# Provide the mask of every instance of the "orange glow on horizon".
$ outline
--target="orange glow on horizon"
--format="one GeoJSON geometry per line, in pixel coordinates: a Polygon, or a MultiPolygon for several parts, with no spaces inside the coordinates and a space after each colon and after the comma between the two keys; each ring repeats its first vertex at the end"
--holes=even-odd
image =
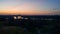
{"type": "Polygon", "coordinates": [[[5,15],[3,14],[10,15],[14,15],[18,14],[23,15],[42,15],[40,14],[44,15],[42,14],[48,14],[52,12],[44,11],[32,10],[9,10],[11,11],[7,10],[2,10],[1,9],[0,14],[1,14],[5,15]]]}

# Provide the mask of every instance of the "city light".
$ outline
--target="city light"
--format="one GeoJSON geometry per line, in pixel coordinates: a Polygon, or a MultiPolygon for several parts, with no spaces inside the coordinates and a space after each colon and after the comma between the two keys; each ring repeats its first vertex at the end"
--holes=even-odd
{"type": "Polygon", "coordinates": [[[22,19],[28,20],[28,18],[25,18],[21,16],[15,16],[12,18],[17,19],[24,20],[22,19]]]}
{"type": "Polygon", "coordinates": [[[22,17],[20,16],[16,17],[19,19],[22,19],[22,17]]]}
{"type": "Polygon", "coordinates": [[[14,19],[17,19],[16,15],[15,17],[14,15],[14,19]]]}
{"type": "Polygon", "coordinates": [[[25,20],[28,20],[28,18],[25,18],[25,20]]]}

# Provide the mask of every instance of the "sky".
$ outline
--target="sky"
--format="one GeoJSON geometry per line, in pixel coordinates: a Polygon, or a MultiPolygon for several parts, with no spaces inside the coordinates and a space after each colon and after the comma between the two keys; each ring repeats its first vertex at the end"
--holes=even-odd
{"type": "Polygon", "coordinates": [[[0,14],[6,15],[4,14],[9,15],[19,14],[24,15],[57,15],[55,14],[60,15],[60,0],[0,0],[0,14]]]}

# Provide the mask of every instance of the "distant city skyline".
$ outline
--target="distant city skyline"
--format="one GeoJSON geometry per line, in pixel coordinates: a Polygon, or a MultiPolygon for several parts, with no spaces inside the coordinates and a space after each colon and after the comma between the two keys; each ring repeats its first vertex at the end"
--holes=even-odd
{"type": "Polygon", "coordinates": [[[60,15],[60,0],[0,0],[0,15],[12,15],[16,14],[25,15],[54,15],[52,14],[56,15],[60,15]]]}

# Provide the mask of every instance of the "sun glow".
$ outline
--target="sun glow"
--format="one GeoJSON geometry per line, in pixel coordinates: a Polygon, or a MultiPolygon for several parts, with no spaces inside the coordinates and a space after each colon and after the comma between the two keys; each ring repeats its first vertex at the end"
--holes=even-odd
{"type": "Polygon", "coordinates": [[[37,10],[2,10],[1,12],[0,10],[0,14],[4,14],[11,15],[18,15],[16,14],[25,15],[36,15],[43,14],[47,14],[52,13],[47,11],[43,10],[45,11],[37,10]]]}

